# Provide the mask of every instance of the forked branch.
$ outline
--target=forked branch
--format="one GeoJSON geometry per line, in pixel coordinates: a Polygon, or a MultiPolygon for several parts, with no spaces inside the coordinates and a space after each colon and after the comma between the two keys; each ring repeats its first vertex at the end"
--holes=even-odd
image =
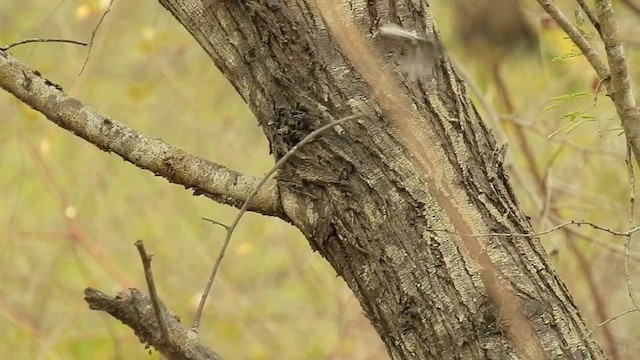
{"type": "Polygon", "coordinates": [[[153,347],[168,360],[219,360],[223,358],[200,342],[196,333],[184,327],[176,316],[167,309],[164,305],[160,303],[160,308],[170,333],[172,341],[167,342],[158,335],[161,333],[153,305],[149,297],[136,289],[130,289],[129,293],[119,293],[114,298],[92,288],[88,288],[84,290],[85,300],[92,310],[98,310],[106,312],[134,330],[141,342],[153,347]]]}
{"type": "Polygon", "coordinates": [[[625,56],[614,13],[611,0],[595,0],[595,11],[597,19],[590,18],[596,27],[604,44],[608,66],[602,61],[595,48],[551,0],[536,0],[563,30],[580,50],[596,72],[606,87],[607,94],[612,100],[624,129],[625,135],[635,157],[636,163],[640,165],[640,110],[636,104],[631,87],[625,56]]]}

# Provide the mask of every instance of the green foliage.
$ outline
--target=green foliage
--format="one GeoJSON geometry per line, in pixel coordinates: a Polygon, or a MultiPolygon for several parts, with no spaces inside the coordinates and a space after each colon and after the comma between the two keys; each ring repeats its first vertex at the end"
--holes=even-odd
{"type": "Polygon", "coordinates": [[[585,91],[581,91],[581,92],[565,94],[563,95],[552,97],[548,100],[551,104],[545,107],[544,110],[550,110],[556,108],[569,102],[577,99],[581,99],[588,96],[592,96],[591,94],[585,91]]]}
{"type": "Polygon", "coordinates": [[[582,56],[582,53],[578,50],[580,49],[575,48],[568,52],[557,56],[555,57],[550,60],[551,63],[559,62],[564,60],[576,58],[582,56]]]}

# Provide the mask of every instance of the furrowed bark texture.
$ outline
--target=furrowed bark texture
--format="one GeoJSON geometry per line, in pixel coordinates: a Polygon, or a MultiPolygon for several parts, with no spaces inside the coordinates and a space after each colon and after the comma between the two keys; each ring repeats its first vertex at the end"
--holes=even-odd
{"type": "Polygon", "coordinates": [[[405,28],[434,31],[426,1],[398,1],[354,0],[344,4],[338,1],[159,0],[197,40],[253,110],[269,141],[277,159],[310,132],[331,120],[362,112],[372,119],[349,122],[301,149],[283,168],[277,179],[283,209],[290,221],[301,230],[313,248],[325,257],[351,288],[394,359],[428,359],[603,358],[600,348],[591,340],[567,290],[551,268],[538,239],[520,236],[486,236],[491,233],[531,233],[529,221],[520,211],[502,166],[504,148],[498,148],[467,96],[465,88],[444,55],[439,60],[432,79],[408,80],[394,65],[397,60],[376,32],[379,25],[389,22],[402,24],[405,28]]]}

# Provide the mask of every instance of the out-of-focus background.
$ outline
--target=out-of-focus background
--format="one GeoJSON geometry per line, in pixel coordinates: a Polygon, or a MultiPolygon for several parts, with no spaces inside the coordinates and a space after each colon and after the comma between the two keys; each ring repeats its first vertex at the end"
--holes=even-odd
{"type": "MultiPolygon", "coordinates": [[[[54,125],[6,93],[0,91],[0,333],[0,356],[16,359],[153,359],[128,328],[107,316],[88,310],[81,293],[88,286],[114,292],[145,286],[134,242],[141,238],[155,255],[153,265],[161,298],[187,322],[191,321],[201,290],[224,234],[220,229],[199,219],[205,217],[229,223],[237,210],[201,198],[99,150],[54,125]]],[[[523,2],[523,13],[536,35],[521,31],[526,46],[515,46],[487,31],[470,32],[460,25],[475,18],[462,0],[432,5],[447,50],[468,75],[478,108],[501,142],[509,141],[508,168],[518,197],[536,229],[543,230],[570,219],[587,219],[620,231],[627,226],[629,188],[624,159],[625,149],[617,120],[608,100],[601,93],[594,102],[595,76],[555,24],[544,16],[533,1],[523,2]]],[[[65,44],[32,44],[13,48],[11,54],[64,87],[65,91],[131,127],[230,168],[260,177],[273,165],[265,139],[252,114],[186,31],[155,1],[117,1],[99,29],[85,71],[79,76],[88,49],[65,44]]],[[[295,229],[279,220],[248,214],[238,229],[212,293],[200,333],[206,343],[229,359],[386,359],[386,351],[347,287],[295,229]]],[[[543,236],[543,241],[590,327],[630,307],[623,264],[623,239],[582,227],[543,236]]],[[[88,41],[109,0],[5,0],[0,3],[0,45],[31,37],[60,37],[88,41]]],[[[633,359],[640,349],[638,314],[630,314],[596,330],[593,334],[614,359],[633,359]]],[[[640,15],[618,1],[615,5],[630,64],[639,64],[640,15]]],[[[640,248],[631,246],[631,281],[636,286],[640,248]]],[[[570,1],[559,1],[570,16],[574,16],[570,1]]],[[[631,66],[635,86],[640,72],[631,66]]]]}

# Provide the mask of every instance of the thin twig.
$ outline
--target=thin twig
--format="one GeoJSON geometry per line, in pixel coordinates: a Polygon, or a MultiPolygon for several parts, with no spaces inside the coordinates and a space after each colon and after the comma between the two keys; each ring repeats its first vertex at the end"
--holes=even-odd
{"type": "Polygon", "coordinates": [[[301,147],[312,141],[325,131],[350,120],[367,117],[364,115],[358,114],[345,117],[331,122],[315,130],[309,134],[293,147],[281,158],[275,164],[260,181],[247,197],[232,224],[226,227],[226,236],[223,244],[210,275],[206,284],[197,309],[192,330],[197,331],[199,327],[203,311],[214,280],[223,257],[230,242],[231,237],[241,218],[248,208],[255,195],[259,190],[275,172],[285,164],[298,150],[301,147]]]}
{"type": "MultiPolygon", "coordinates": [[[[540,232],[528,233],[498,233],[476,234],[464,234],[464,236],[474,236],[478,237],[497,236],[506,236],[529,237],[536,237],[548,234],[570,225],[575,225],[579,226],[583,225],[587,225],[597,230],[604,231],[616,236],[629,236],[634,233],[640,231],[640,226],[631,229],[623,232],[610,229],[588,221],[578,220],[572,220],[540,232]]],[[[456,232],[446,229],[427,228],[428,231],[441,232],[453,234],[457,234],[456,232]]]]}
{"type": "MultiPolygon", "coordinates": [[[[591,236],[582,233],[568,227],[563,228],[571,234],[576,237],[611,251],[617,255],[624,257],[625,255],[625,251],[624,246],[618,246],[610,242],[591,236]]],[[[631,259],[636,261],[640,261],[640,253],[636,252],[632,252],[630,255],[631,259]]],[[[554,214],[552,218],[554,222],[560,222],[558,215],[554,214]]]]}
{"type": "Polygon", "coordinates": [[[590,336],[594,331],[610,322],[615,320],[627,314],[634,312],[639,311],[637,308],[633,308],[622,312],[612,317],[597,325],[590,331],[589,331],[587,335],[590,336]]]}
{"type": "Polygon", "coordinates": [[[14,47],[25,44],[32,43],[51,43],[49,42],[58,43],[66,43],[84,46],[90,45],[88,43],[69,39],[55,38],[28,38],[0,47],[0,51],[6,51],[14,47]]]}
{"type": "Polygon", "coordinates": [[[229,229],[229,226],[226,225],[220,222],[207,218],[203,218],[205,217],[201,218],[201,219],[223,227],[227,230],[229,229]]]}
{"type": "Polygon", "coordinates": [[[576,2],[587,17],[598,33],[600,34],[600,26],[598,21],[596,17],[585,2],[584,0],[575,0],[576,2]]]}
{"type": "Polygon", "coordinates": [[[586,38],[555,5],[551,0],[538,0],[538,2],[543,8],[564,31],[581,51],[601,79],[607,79],[609,76],[609,71],[606,65],[600,58],[594,46],[592,46],[586,38]]]}
{"type": "Polygon", "coordinates": [[[92,32],[86,57],[81,69],[78,75],[82,74],[88,62],[92,49],[94,41],[94,39],[102,23],[106,16],[111,10],[113,4],[115,0],[111,0],[105,11],[103,13],[98,22],[96,26],[92,32]]]}
{"type": "MultiPolygon", "coordinates": [[[[636,188],[635,177],[632,160],[632,152],[631,145],[627,144],[627,157],[625,160],[627,167],[629,182],[629,204],[628,227],[630,228],[634,225],[635,203],[635,190],[636,188]]],[[[630,273],[630,250],[632,239],[632,234],[629,234],[626,239],[625,244],[625,248],[624,267],[628,293],[633,305],[636,310],[640,311],[637,304],[630,273]]]]}
{"type": "Polygon", "coordinates": [[[142,240],[136,240],[135,245],[140,255],[144,270],[145,278],[149,293],[149,295],[162,335],[162,341],[168,346],[171,342],[168,327],[160,306],[160,302],[159,298],[153,277],[151,266],[151,261],[152,255],[147,253],[146,249],[142,240]]]}

